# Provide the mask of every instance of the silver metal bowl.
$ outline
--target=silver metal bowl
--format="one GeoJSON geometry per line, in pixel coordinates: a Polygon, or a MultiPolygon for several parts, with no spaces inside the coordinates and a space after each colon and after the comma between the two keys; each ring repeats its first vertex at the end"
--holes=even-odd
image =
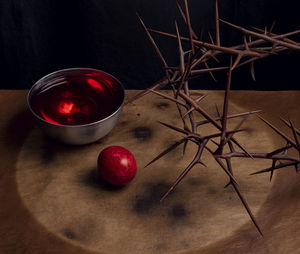
{"type": "Polygon", "coordinates": [[[65,69],[54,72],[42,78],[33,85],[28,94],[27,99],[28,106],[33,115],[44,132],[49,136],[63,143],[77,145],[87,144],[99,140],[110,132],[116,124],[121,114],[124,102],[125,94],[124,88],[118,80],[111,75],[96,69],[84,68],[72,68],[70,69],[65,69]],[[58,84],[68,77],[75,75],[84,75],[95,72],[107,75],[114,81],[114,89],[118,89],[121,94],[122,99],[116,110],[110,115],[103,119],[83,125],[65,125],[55,124],[47,121],[41,117],[33,110],[32,103],[32,98],[34,94],[43,89],[47,89],[58,84]]]}

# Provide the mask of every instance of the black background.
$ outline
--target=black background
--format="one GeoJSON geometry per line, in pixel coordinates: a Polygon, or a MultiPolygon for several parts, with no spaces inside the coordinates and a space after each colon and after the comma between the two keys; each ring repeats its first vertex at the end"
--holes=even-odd
{"type": "MultiPolygon", "coordinates": [[[[0,89],[28,89],[42,76],[59,69],[73,67],[87,67],[96,68],[111,73],[123,83],[126,88],[135,89],[141,89],[151,85],[155,81],[161,78],[163,74],[160,62],[145,34],[136,16],[136,11],[140,14],[147,26],[164,31],[175,33],[174,23],[175,19],[179,20],[181,34],[186,33],[174,0],[75,0],[71,1],[61,0],[2,0],[0,4],[0,89]]],[[[219,0],[220,17],[231,22],[248,28],[252,25],[263,28],[266,24],[269,28],[275,19],[276,23],[273,31],[277,33],[284,33],[300,28],[299,9],[297,5],[298,0],[219,0]]],[[[233,76],[233,89],[270,90],[299,89],[299,83],[298,77],[300,54],[294,52],[270,57],[255,64],[257,82],[252,82],[248,67],[239,69],[233,76]]],[[[215,0],[190,0],[189,3],[194,31],[199,32],[203,28],[205,39],[208,31],[214,32],[214,12],[215,0]]],[[[174,65],[178,63],[178,58],[175,40],[162,37],[154,36],[169,64],[174,65]]],[[[207,74],[192,83],[194,88],[207,89],[223,89],[222,74],[218,74],[218,83],[213,82],[207,74]]],[[[222,37],[221,42],[225,45],[232,45],[240,42],[241,34],[221,24],[222,37]]]]}

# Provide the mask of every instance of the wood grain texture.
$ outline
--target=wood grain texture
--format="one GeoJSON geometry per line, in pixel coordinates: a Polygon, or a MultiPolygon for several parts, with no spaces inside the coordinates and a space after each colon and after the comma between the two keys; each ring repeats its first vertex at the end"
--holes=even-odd
{"type": "MultiPolygon", "coordinates": [[[[25,95],[27,91],[0,91],[0,105],[2,110],[0,114],[0,150],[2,157],[0,168],[0,253],[210,253],[296,253],[300,251],[300,242],[296,237],[300,230],[300,191],[299,178],[293,170],[287,169],[276,173],[274,181],[270,184],[267,175],[255,176],[247,176],[265,165],[263,161],[244,159],[234,161],[234,168],[241,187],[264,233],[263,238],[257,233],[245,211],[232,190],[223,189],[227,179],[207,155],[203,158],[208,167],[195,167],[190,174],[163,203],[158,203],[161,197],[181,171],[194,152],[192,145],[188,146],[186,157],[182,158],[182,146],[146,169],[142,168],[158,153],[180,136],[158,124],[157,119],[180,126],[174,106],[152,94],[125,107],[123,114],[118,124],[108,136],[94,144],[76,147],[61,145],[46,138],[35,126],[26,108],[25,95]],[[132,183],[124,188],[113,188],[99,180],[95,170],[97,154],[107,145],[120,145],[126,147],[133,152],[137,160],[139,169],[137,176],[132,183]]],[[[265,111],[264,117],[283,129],[283,125],[279,122],[277,115],[288,117],[299,127],[300,92],[262,92],[232,91],[230,112],[261,109],[265,111]],[[274,113],[274,102],[276,102],[276,115],[274,113]]],[[[258,147],[265,150],[272,150],[280,139],[260,121],[252,117],[253,122],[245,134],[239,134],[243,143],[252,150],[258,147]]],[[[210,91],[208,98],[202,102],[208,111],[213,111],[215,102],[221,105],[222,92],[210,91]]],[[[128,91],[126,95],[130,97],[137,91],[128,91]]],[[[203,131],[207,133],[215,131],[207,127],[203,131]]]]}

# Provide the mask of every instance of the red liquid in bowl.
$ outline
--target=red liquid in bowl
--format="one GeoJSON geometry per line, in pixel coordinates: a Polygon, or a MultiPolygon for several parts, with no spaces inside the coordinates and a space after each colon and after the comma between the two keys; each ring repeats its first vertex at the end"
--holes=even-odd
{"type": "Polygon", "coordinates": [[[108,74],[95,72],[96,73],[88,74],[73,75],[56,78],[51,85],[40,89],[33,94],[30,99],[31,108],[39,117],[51,123],[61,125],[80,125],[92,123],[98,121],[107,117],[116,111],[122,104],[124,97],[124,93],[120,83],[108,74]]]}

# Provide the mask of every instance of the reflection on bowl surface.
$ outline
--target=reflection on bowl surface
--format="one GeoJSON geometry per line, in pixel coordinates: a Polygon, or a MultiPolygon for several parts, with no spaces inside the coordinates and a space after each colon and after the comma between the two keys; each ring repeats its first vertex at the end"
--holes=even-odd
{"type": "Polygon", "coordinates": [[[109,75],[98,71],[95,71],[90,73],[86,73],[67,75],[63,77],[58,77],[51,81],[51,85],[46,87],[42,87],[31,95],[31,105],[32,109],[38,116],[47,121],[54,124],[71,125],[81,125],[95,122],[107,117],[117,110],[121,106],[123,99],[123,92],[118,81],[114,79],[109,75]]]}
{"type": "Polygon", "coordinates": [[[121,112],[125,96],[123,87],[119,81],[112,76],[104,72],[98,70],[85,68],[73,68],[58,71],[50,74],[44,77],[34,84],[29,93],[27,99],[29,107],[35,117],[46,134],[64,143],[73,144],[86,144],[96,141],[109,133],[119,119],[121,112]]]}

